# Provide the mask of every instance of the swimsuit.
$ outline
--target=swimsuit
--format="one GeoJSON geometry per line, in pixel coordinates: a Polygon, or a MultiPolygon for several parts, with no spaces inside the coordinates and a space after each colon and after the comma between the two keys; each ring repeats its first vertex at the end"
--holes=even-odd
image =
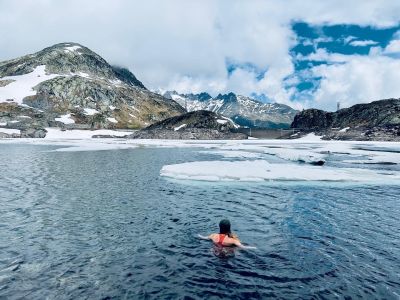
{"type": "Polygon", "coordinates": [[[226,236],[225,234],[219,234],[219,239],[217,243],[218,245],[223,246],[223,242],[226,236]]]}
{"type": "Polygon", "coordinates": [[[225,258],[234,257],[235,255],[235,247],[230,247],[227,245],[223,245],[224,240],[227,235],[225,234],[219,234],[218,242],[214,245],[213,250],[214,255],[220,258],[225,258]]]}

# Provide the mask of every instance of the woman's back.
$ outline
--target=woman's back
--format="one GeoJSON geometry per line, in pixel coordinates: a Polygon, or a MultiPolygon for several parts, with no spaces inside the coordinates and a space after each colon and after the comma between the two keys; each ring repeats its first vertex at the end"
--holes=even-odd
{"type": "Polygon", "coordinates": [[[214,233],[216,234],[212,234],[208,237],[212,240],[214,244],[222,246],[241,246],[240,240],[236,238],[232,237],[231,237],[227,234],[220,234],[214,233]]]}

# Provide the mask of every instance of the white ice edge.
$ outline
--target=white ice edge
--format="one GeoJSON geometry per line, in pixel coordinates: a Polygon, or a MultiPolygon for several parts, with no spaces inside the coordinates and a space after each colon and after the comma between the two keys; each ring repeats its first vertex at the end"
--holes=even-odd
{"type": "Polygon", "coordinates": [[[331,168],[306,165],[286,164],[271,164],[264,160],[257,160],[253,161],[210,161],[192,162],[163,166],[159,174],[162,176],[183,180],[210,181],[308,181],[324,181],[347,182],[381,182],[396,181],[400,182],[400,176],[399,172],[349,168],[331,168]]]}
{"type": "Polygon", "coordinates": [[[332,155],[338,155],[349,156],[348,160],[353,160],[353,157],[373,163],[387,162],[400,164],[400,152],[400,143],[392,142],[387,142],[331,141],[277,140],[267,140],[263,139],[251,140],[151,140],[121,139],[90,139],[94,135],[105,135],[124,136],[132,133],[132,131],[110,131],[70,130],[64,131],[54,128],[47,128],[48,132],[45,139],[20,139],[8,140],[0,139],[0,143],[17,143],[74,146],[76,150],[89,148],[96,151],[96,147],[103,149],[103,144],[107,143],[107,149],[120,149],[120,144],[129,145],[133,147],[190,148],[199,148],[208,149],[219,155],[224,157],[255,158],[259,156],[265,157],[265,154],[271,154],[286,160],[295,160],[302,155],[306,155],[311,158],[318,159],[332,155]],[[379,148],[385,151],[372,151],[368,148],[379,148]],[[362,149],[364,146],[367,150],[362,149]]]}

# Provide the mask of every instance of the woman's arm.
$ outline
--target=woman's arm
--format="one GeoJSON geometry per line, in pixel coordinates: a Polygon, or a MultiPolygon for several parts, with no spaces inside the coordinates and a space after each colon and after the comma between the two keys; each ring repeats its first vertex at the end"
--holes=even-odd
{"type": "Polygon", "coordinates": [[[206,240],[211,240],[212,239],[210,234],[210,236],[203,236],[199,234],[198,233],[198,237],[201,239],[206,240]]]}
{"type": "Polygon", "coordinates": [[[235,240],[234,244],[236,244],[234,245],[242,249],[257,249],[256,247],[252,246],[243,245],[239,240],[235,240]]]}

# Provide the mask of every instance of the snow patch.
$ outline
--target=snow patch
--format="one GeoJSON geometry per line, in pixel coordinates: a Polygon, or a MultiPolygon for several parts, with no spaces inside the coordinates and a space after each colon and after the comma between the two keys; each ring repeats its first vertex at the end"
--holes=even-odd
{"type": "Polygon", "coordinates": [[[0,133],[11,134],[9,135],[14,134],[20,134],[20,130],[16,129],[2,128],[0,128],[0,133]]]}
{"type": "Polygon", "coordinates": [[[76,52],[79,54],[81,53],[77,52],[77,50],[82,48],[79,46],[68,46],[70,47],[66,47],[64,48],[66,53],[71,52],[76,52]]]}
{"type": "Polygon", "coordinates": [[[87,115],[91,116],[99,113],[97,110],[89,108],[84,108],[85,114],[86,115],[87,115]]]}
{"type": "Polygon", "coordinates": [[[217,123],[222,124],[227,124],[228,122],[228,120],[223,120],[219,119],[218,118],[217,123]]]}
{"type": "Polygon", "coordinates": [[[120,131],[103,129],[95,130],[79,130],[75,129],[71,130],[62,130],[58,128],[46,128],[47,132],[45,139],[90,139],[95,135],[105,135],[118,136],[120,137],[132,134],[132,131],[120,131]]]}
{"type": "Polygon", "coordinates": [[[57,121],[61,122],[65,124],[73,124],[76,122],[71,118],[71,114],[65,114],[67,115],[63,115],[58,118],[55,118],[55,121],[57,121]]]}
{"type": "Polygon", "coordinates": [[[77,75],[84,78],[91,78],[89,74],[87,73],[81,72],[79,72],[75,74],[74,73],[71,75],[77,75]]]}
{"type": "Polygon", "coordinates": [[[109,117],[106,119],[110,122],[114,123],[118,123],[118,122],[115,118],[109,117]]]}
{"type": "Polygon", "coordinates": [[[174,131],[177,131],[187,126],[187,124],[183,124],[179,126],[174,128],[174,131]]]}
{"type": "Polygon", "coordinates": [[[323,136],[318,136],[313,133],[310,133],[306,135],[305,136],[298,139],[296,140],[307,141],[321,141],[322,137],[323,136]]]}
{"type": "Polygon", "coordinates": [[[14,81],[5,86],[0,87],[0,102],[5,102],[9,99],[11,99],[18,104],[22,104],[23,99],[28,96],[36,95],[36,90],[32,89],[40,83],[54,78],[61,75],[53,74],[47,75],[45,72],[45,65],[40,65],[34,69],[31,73],[20,75],[3,77],[2,80],[7,80],[9,79],[14,81]]]}
{"type": "Polygon", "coordinates": [[[348,129],[350,129],[350,127],[346,127],[338,131],[341,132],[347,132],[348,129]]]}

